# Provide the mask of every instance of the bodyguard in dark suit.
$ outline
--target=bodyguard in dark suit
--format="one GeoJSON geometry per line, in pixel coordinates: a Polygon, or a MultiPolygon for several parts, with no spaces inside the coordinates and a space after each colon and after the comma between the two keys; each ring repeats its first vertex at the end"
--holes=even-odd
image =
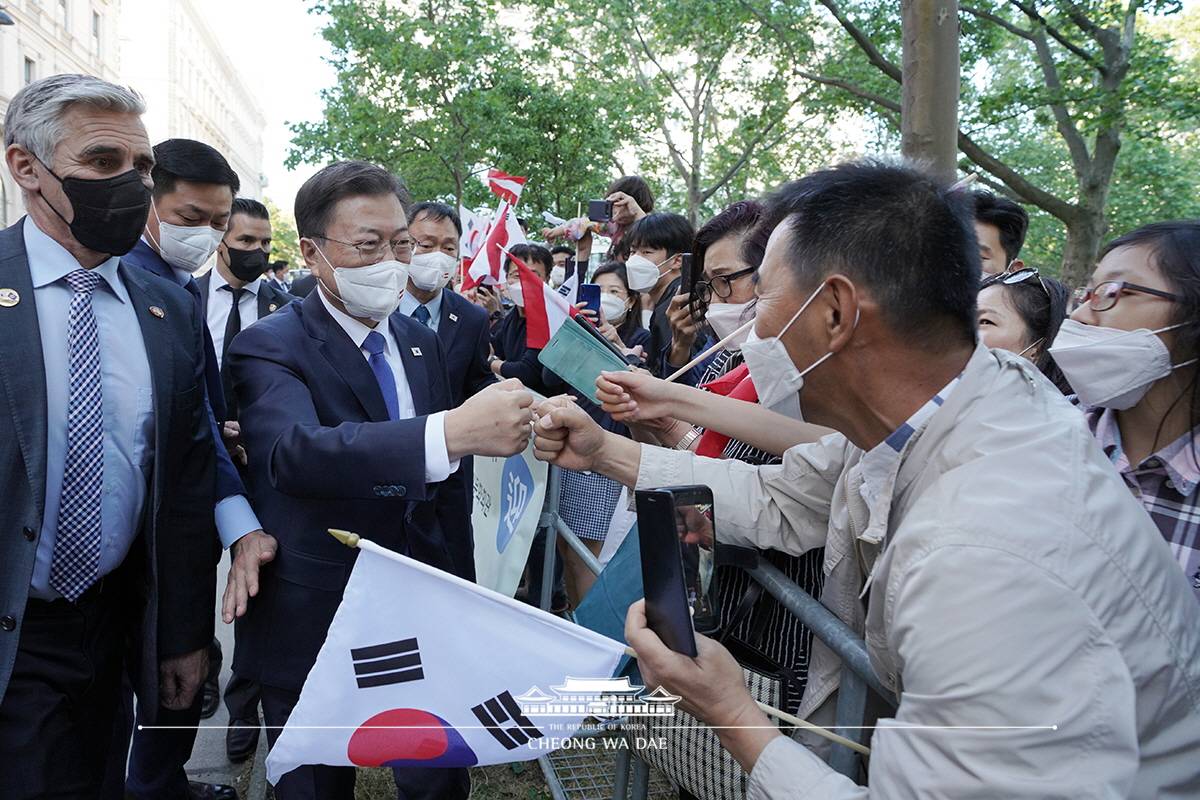
{"type": "MultiPolygon", "coordinates": [[[[407,290],[400,304],[399,311],[436,331],[445,353],[455,406],[497,380],[487,364],[491,346],[487,312],[448,288],[453,272],[459,268],[458,259],[461,224],[458,214],[449,205],[433,202],[421,202],[410,208],[410,232],[414,245],[407,290]]],[[[461,467],[450,479],[453,484],[444,490],[455,493],[456,501],[444,507],[457,517],[442,520],[444,525],[453,529],[463,528],[470,531],[473,500],[473,473],[471,459],[463,459],[461,467]]],[[[475,578],[473,535],[455,539],[452,545],[454,559],[464,577],[475,578]]]]}
{"type": "Polygon", "coordinates": [[[297,297],[306,297],[316,288],[317,280],[315,276],[311,274],[306,274],[294,281],[289,292],[297,297]]]}
{"type": "MultiPolygon", "coordinates": [[[[211,146],[194,140],[170,139],[155,146],[153,203],[142,237],[122,261],[177,284],[191,295],[196,312],[203,320],[203,298],[193,274],[213,256],[225,234],[240,179],[223,156],[211,146]]],[[[234,796],[232,787],[187,782],[184,768],[193,746],[204,698],[198,698],[192,708],[170,715],[171,729],[139,729],[133,734],[124,793],[136,800],[175,796],[228,798],[234,796]]],[[[230,548],[232,562],[223,605],[223,617],[227,623],[246,608],[250,587],[257,582],[258,567],[275,556],[275,540],[262,530],[237,469],[224,445],[217,446],[217,501],[214,512],[220,546],[230,548]]],[[[223,426],[228,417],[217,355],[207,324],[203,326],[205,387],[214,439],[221,443],[223,426]]],[[[129,737],[118,730],[113,762],[116,771],[124,764],[120,744],[129,737]]],[[[220,702],[214,684],[210,694],[212,712],[220,702]]],[[[139,718],[149,712],[144,698],[137,708],[139,718]]],[[[214,646],[214,659],[221,652],[214,646]]]]}
{"type": "MultiPolygon", "coordinates": [[[[260,202],[247,198],[234,198],[223,241],[217,250],[215,267],[197,280],[201,303],[220,369],[226,409],[225,434],[235,440],[233,452],[235,461],[245,465],[245,451],[240,442],[240,428],[237,422],[237,407],[225,356],[234,337],[243,329],[283,307],[296,298],[276,286],[267,261],[272,243],[272,228],[268,209],[260,202]]],[[[234,673],[225,688],[224,697],[229,713],[229,726],[226,733],[226,752],[231,762],[240,763],[252,755],[258,744],[260,725],[258,715],[259,696],[256,684],[234,673]]]]}
{"type": "MultiPolygon", "coordinates": [[[[228,352],[249,461],[250,487],[262,518],[279,536],[279,558],[264,569],[260,592],[240,625],[234,671],[262,684],[262,705],[272,745],[294,706],[341,599],[356,554],[327,535],[330,527],[346,528],[441,569],[459,573],[451,543],[468,532],[443,527],[443,504],[462,501],[443,491],[460,458],[473,453],[509,455],[523,449],[529,437],[531,396],[516,381],[487,388],[456,409],[442,346],[433,330],[395,311],[405,286],[412,244],[403,207],[406,191],[386,170],[361,162],[338,162],[318,172],[297,192],[296,216],[302,254],[319,277],[319,289],[241,332],[228,352]]],[[[307,765],[287,773],[275,787],[277,798],[352,798],[354,769],[307,765]]],[[[466,770],[401,770],[397,783],[401,798],[465,798],[470,790],[466,770]]],[[[385,613],[422,613],[420,609],[391,609],[385,613]]]]}
{"type": "Polygon", "coordinates": [[[151,709],[177,710],[191,706],[206,670],[207,646],[212,637],[217,545],[213,527],[215,445],[204,402],[202,321],[188,294],[176,285],[131,267],[119,258],[136,241],[150,207],[150,170],[155,160],[140,119],[142,100],[127,90],[89,76],[59,75],[27,85],[13,98],[5,122],[7,164],[30,215],[0,234],[0,497],[0,575],[0,748],[7,765],[0,775],[0,796],[6,798],[93,797],[100,792],[124,665],[151,709]]]}

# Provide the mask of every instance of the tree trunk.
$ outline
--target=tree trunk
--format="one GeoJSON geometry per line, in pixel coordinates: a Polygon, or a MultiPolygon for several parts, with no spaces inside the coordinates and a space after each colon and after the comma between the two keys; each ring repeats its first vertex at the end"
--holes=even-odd
{"type": "Polygon", "coordinates": [[[1070,290],[1084,285],[1094,268],[1107,226],[1103,210],[1084,206],[1077,217],[1066,224],[1067,236],[1063,256],[1061,280],[1070,290]]]}
{"type": "Polygon", "coordinates": [[[946,182],[953,181],[956,175],[957,151],[957,110],[960,74],[958,42],[959,29],[957,0],[901,0],[903,45],[901,134],[902,152],[905,157],[927,163],[937,177],[946,182]]]}

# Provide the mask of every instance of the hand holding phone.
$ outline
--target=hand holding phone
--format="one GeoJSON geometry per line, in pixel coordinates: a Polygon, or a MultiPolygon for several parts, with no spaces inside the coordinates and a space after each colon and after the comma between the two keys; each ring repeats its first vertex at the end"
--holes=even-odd
{"type": "Polygon", "coordinates": [[[579,284],[578,295],[579,302],[583,303],[586,309],[594,313],[596,322],[600,319],[601,311],[601,288],[598,284],[590,283],[579,284]]]}

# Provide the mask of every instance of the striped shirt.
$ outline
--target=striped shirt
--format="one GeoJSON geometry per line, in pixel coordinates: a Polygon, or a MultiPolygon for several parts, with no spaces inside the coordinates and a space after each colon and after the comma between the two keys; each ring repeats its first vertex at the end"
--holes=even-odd
{"type": "Polygon", "coordinates": [[[1196,488],[1200,482],[1200,468],[1194,443],[1200,428],[1185,434],[1148,457],[1135,467],[1131,465],[1123,449],[1115,412],[1109,409],[1093,408],[1086,411],[1088,423],[1102,448],[1134,495],[1141,501],[1170,547],[1196,595],[1200,601],[1200,495],[1196,488]]]}

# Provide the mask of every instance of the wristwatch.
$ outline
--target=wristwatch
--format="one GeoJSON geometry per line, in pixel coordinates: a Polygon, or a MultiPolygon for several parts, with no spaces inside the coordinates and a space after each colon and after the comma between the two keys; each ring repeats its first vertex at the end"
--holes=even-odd
{"type": "Polygon", "coordinates": [[[689,450],[693,442],[701,436],[701,431],[695,428],[691,428],[675,445],[675,449],[682,450],[689,450]]]}

